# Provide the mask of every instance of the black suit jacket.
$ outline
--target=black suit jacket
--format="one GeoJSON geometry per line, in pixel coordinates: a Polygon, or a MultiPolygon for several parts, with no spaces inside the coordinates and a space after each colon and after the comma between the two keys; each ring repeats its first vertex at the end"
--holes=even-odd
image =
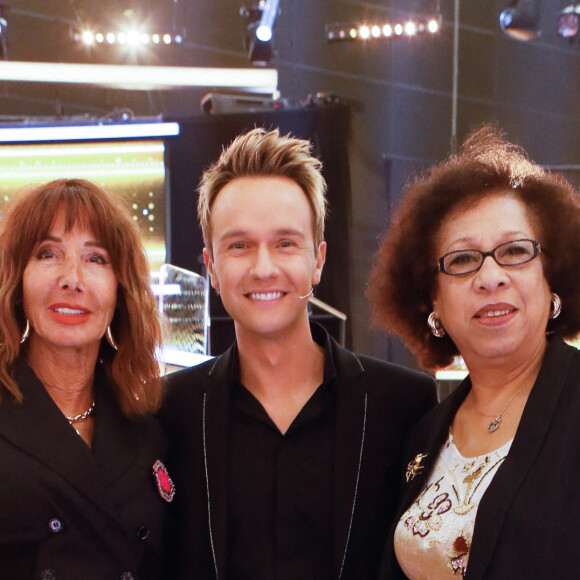
{"type": "MultiPolygon", "coordinates": [[[[466,578],[473,580],[486,578],[495,580],[520,578],[567,579],[580,577],[580,561],[578,557],[578,525],[576,516],[580,509],[580,352],[555,336],[550,340],[539,375],[529,397],[509,453],[486,491],[478,508],[466,578]]],[[[450,396],[426,416],[413,431],[407,446],[401,474],[417,454],[426,453],[423,470],[408,483],[403,482],[403,493],[397,521],[422,490],[445,439],[454,416],[472,386],[467,378],[450,396]]],[[[394,556],[392,532],[385,553],[381,578],[404,578],[394,556]]]]}
{"type": "Polygon", "coordinates": [[[165,579],[161,560],[163,516],[167,505],[158,492],[152,470],[155,459],[164,459],[166,440],[159,424],[152,418],[127,419],[121,414],[103,375],[96,380],[95,430],[92,449],[85,444],[71,427],[29,367],[21,365],[16,376],[24,397],[21,405],[4,397],[0,405],[0,580],[29,580],[41,578],[61,580],[118,580],[124,572],[131,572],[136,579],[165,579]]]}
{"type": "MultiPolygon", "coordinates": [[[[382,550],[397,504],[397,466],[403,439],[410,428],[435,402],[434,381],[425,375],[369,358],[355,355],[327,337],[327,348],[331,349],[337,375],[335,386],[337,395],[333,490],[334,512],[334,566],[336,578],[359,580],[377,578],[382,550]]],[[[176,486],[174,537],[170,540],[175,550],[170,577],[184,580],[226,578],[227,536],[228,432],[232,367],[235,359],[235,345],[222,355],[201,365],[170,375],[167,398],[160,417],[170,436],[169,468],[174,475],[176,486]]]]}

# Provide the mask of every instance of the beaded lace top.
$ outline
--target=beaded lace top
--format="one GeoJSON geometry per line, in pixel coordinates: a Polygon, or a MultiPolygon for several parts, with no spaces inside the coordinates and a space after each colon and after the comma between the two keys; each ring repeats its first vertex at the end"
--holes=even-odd
{"type": "Polygon", "coordinates": [[[482,497],[498,469],[507,456],[513,439],[488,454],[467,458],[461,455],[450,433],[439,454],[425,488],[402,516],[397,526],[395,534],[395,551],[399,564],[406,575],[413,580],[426,579],[431,580],[462,577],[466,572],[477,510],[482,497]]]}

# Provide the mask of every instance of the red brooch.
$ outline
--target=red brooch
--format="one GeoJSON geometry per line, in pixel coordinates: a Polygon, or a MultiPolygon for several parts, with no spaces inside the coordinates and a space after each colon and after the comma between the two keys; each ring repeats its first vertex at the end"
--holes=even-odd
{"type": "Polygon", "coordinates": [[[158,491],[161,496],[165,501],[170,502],[173,500],[175,493],[175,487],[173,482],[169,475],[166,467],[160,460],[156,460],[153,466],[153,473],[155,477],[158,491]]]}

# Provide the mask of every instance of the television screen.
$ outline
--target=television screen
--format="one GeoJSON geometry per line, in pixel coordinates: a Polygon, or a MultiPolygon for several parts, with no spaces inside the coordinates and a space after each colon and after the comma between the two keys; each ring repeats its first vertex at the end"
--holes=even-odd
{"type": "Polygon", "coordinates": [[[122,198],[128,203],[135,221],[139,223],[144,235],[144,243],[152,272],[157,273],[166,259],[165,145],[163,139],[113,140],[83,142],[0,144],[0,214],[8,199],[18,190],[31,184],[39,184],[62,178],[81,178],[90,180],[122,198]]]}

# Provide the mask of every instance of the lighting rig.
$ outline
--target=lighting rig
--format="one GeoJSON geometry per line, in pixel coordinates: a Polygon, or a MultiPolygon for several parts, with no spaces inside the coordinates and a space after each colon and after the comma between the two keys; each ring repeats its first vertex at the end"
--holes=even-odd
{"type": "Polygon", "coordinates": [[[278,15],[279,5],[279,0],[253,0],[240,8],[240,14],[245,20],[244,45],[248,52],[248,58],[252,63],[264,65],[269,62],[273,54],[273,48],[274,26],[278,15]]]}
{"type": "Polygon", "coordinates": [[[363,42],[395,39],[400,38],[410,38],[422,35],[434,35],[440,32],[442,25],[441,15],[430,15],[432,16],[419,17],[395,20],[391,19],[377,20],[372,22],[343,24],[326,24],[326,37],[328,42],[359,41],[363,42]]]}
{"type": "Polygon", "coordinates": [[[71,37],[74,42],[82,44],[88,47],[114,45],[132,47],[182,45],[186,31],[179,32],[159,31],[149,32],[136,29],[126,30],[102,30],[86,28],[84,29],[71,29],[71,37]]]}
{"type": "Polygon", "coordinates": [[[499,18],[500,27],[505,34],[517,40],[524,41],[528,41],[533,40],[539,37],[541,33],[540,26],[540,11],[539,0],[513,0],[508,7],[501,12],[499,18]]]}

